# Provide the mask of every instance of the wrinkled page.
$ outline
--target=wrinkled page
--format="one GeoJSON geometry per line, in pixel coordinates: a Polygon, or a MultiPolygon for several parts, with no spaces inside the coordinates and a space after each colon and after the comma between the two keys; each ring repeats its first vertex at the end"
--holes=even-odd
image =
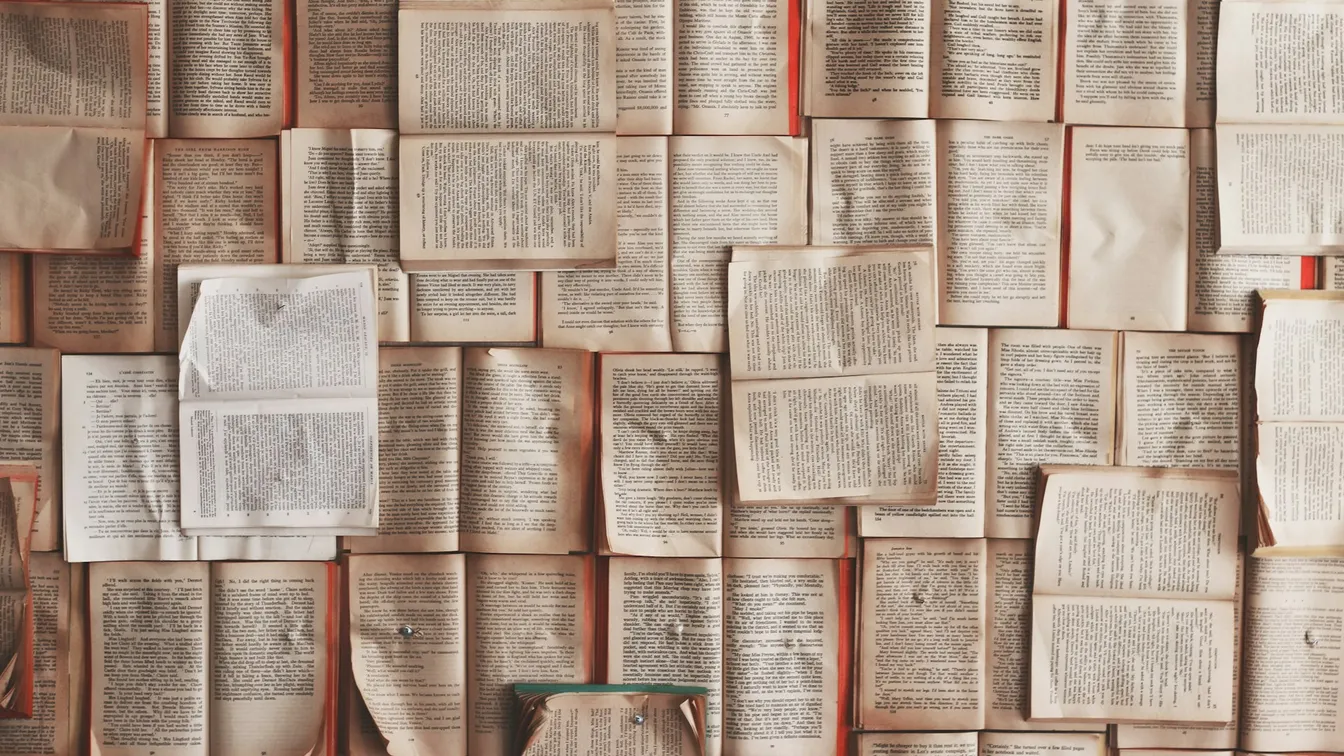
{"type": "MultiPolygon", "coordinates": [[[[32,534],[32,548],[35,552],[60,550],[60,509],[62,476],[57,464],[62,448],[58,438],[61,408],[58,400],[60,380],[60,356],[55,350],[18,347],[0,347],[0,385],[5,387],[0,393],[0,423],[8,432],[0,436],[0,459],[34,464],[38,474],[37,511],[32,534]]],[[[78,422],[78,417],[66,413],[65,422],[73,424],[78,422]]]]}
{"type": "Polygon", "coordinates": [[[33,756],[40,754],[55,756],[75,756],[66,738],[71,722],[70,711],[71,693],[68,681],[62,678],[70,671],[69,649],[69,607],[71,600],[70,567],[59,554],[36,554],[33,558],[31,576],[34,616],[34,649],[33,714],[31,719],[0,719],[0,753],[16,756],[33,756]]]}
{"type": "Polygon", "coordinates": [[[522,756],[579,756],[630,752],[645,756],[702,756],[700,742],[685,712],[686,696],[658,694],[619,694],[561,693],[546,696],[532,726],[536,727],[521,752],[522,756]]]}
{"type": "Polygon", "coordinates": [[[1344,176],[1333,169],[1344,157],[1344,126],[1220,124],[1216,131],[1216,144],[1221,250],[1226,253],[1251,253],[1301,255],[1344,254],[1344,176]]]}
{"type": "Polygon", "coordinates": [[[1344,9],[1330,2],[1261,2],[1254,0],[1230,0],[1221,3],[1217,44],[1225,50],[1254,50],[1254,54],[1225,54],[1217,57],[1218,122],[1225,123],[1344,124],[1344,68],[1337,57],[1344,40],[1344,9]]]}

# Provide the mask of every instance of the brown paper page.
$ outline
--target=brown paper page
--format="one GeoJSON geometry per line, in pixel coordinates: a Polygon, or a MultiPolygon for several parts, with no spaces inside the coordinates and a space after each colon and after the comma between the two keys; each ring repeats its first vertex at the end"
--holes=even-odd
{"type": "Polygon", "coordinates": [[[279,134],[285,124],[286,69],[285,64],[286,5],[276,0],[238,0],[222,4],[213,0],[167,0],[170,31],[167,50],[168,134],[176,138],[247,138],[279,134]]]}
{"type": "Polygon", "coordinates": [[[397,5],[396,0],[363,0],[354,3],[343,0],[298,0],[296,7],[296,42],[297,126],[304,127],[389,129],[396,127],[397,80],[396,73],[397,5]]]}

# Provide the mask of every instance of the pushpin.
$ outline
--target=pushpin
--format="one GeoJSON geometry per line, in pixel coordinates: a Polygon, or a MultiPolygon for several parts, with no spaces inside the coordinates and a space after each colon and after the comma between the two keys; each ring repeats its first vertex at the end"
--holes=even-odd
{"type": "Polygon", "coordinates": [[[786,638],[783,643],[785,647],[790,649],[794,648],[798,645],[798,641],[793,638],[786,638]]]}
{"type": "Polygon", "coordinates": [[[645,715],[637,713],[633,715],[632,720],[635,725],[642,725],[646,720],[645,715]]]}
{"type": "Polygon", "coordinates": [[[398,628],[397,633],[405,639],[411,639],[416,633],[415,629],[408,625],[403,625],[398,628]]]}
{"type": "Polygon", "coordinates": [[[925,599],[922,593],[916,591],[912,595],[912,600],[917,604],[921,604],[925,603],[925,599]]]}
{"type": "Polygon", "coordinates": [[[1315,636],[1311,629],[1307,629],[1304,634],[1304,640],[1307,645],[1313,647],[1318,646],[1319,640],[1315,636]]]}
{"type": "Polygon", "coordinates": [[[681,623],[677,623],[673,628],[673,634],[679,636],[683,635],[684,631],[684,625],[681,623]]]}

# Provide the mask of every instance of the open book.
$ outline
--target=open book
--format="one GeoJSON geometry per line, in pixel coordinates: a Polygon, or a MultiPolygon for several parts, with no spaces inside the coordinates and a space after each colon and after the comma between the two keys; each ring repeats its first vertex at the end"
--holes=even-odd
{"type": "Polygon", "coordinates": [[[705,689],[692,686],[655,686],[532,684],[517,684],[513,686],[519,710],[519,723],[515,738],[520,756],[580,756],[599,753],[615,753],[632,745],[643,756],[704,756],[705,689]]]}
{"type": "MultiPolygon", "coordinates": [[[[857,756],[1102,756],[1109,753],[1104,733],[1043,733],[978,732],[910,732],[906,733],[861,733],[857,739],[857,756]]],[[[1145,756],[1158,756],[1154,752],[1145,756]]]]}

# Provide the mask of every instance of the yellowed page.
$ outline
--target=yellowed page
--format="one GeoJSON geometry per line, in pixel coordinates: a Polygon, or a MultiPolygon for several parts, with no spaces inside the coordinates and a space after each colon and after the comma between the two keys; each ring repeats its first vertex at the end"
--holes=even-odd
{"type": "Polygon", "coordinates": [[[599,381],[600,453],[599,465],[603,547],[612,553],[657,557],[720,557],[723,531],[724,485],[721,438],[724,378],[719,354],[674,355],[614,354],[602,356],[599,381]]]}
{"type": "MultiPolygon", "coordinates": [[[[33,463],[39,475],[36,506],[31,545],[34,551],[54,551],[60,548],[60,508],[62,475],[57,461],[62,447],[58,440],[61,410],[59,402],[61,357],[56,350],[42,348],[0,347],[0,409],[0,425],[8,429],[0,438],[0,460],[33,463]]],[[[77,418],[67,415],[67,421],[79,422],[77,418]]]]}
{"type": "Polygon", "coordinates": [[[1032,510],[1036,499],[1035,468],[1043,463],[1109,464],[1113,461],[1115,416],[1116,334],[1104,331],[1001,329],[990,331],[987,501],[994,509],[986,512],[986,536],[993,538],[1028,538],[1032,536],[1032,510]]]}
{"type": "Polygon", "coordinates": [[[775,244],[798,245],[807,243],[807,141],[783,137],[745,136],[717,138],[697,137],[675,137],[670,141],[671,247],[671,320],[673,349],[680,352],[722,352],[727,350],[725,273],[733,244],[775,244]]]}
{"type": "Polygon", "coordinates": [[[468,616],[465,647],[472,661],[467,670],[468,731],[466,752],[476,756],[515,756],[513,739],[519,725],[512,685],[518,682],[541,683],[591,683],[592,639],[588,633],[592,600],[587,579],[591,564],[584,556],[532,556],[471,554],[466,561],[466,611],[468,616]]]}
{"type": "Polygon", "coordinates": [[[453,273],[418,273],[409,275],[410,333],[412,342],[495,343],[530,342],[536,339],[536,300],[537,274],[530,272],[482,271],[453,273]]]}
{"type": "Polygon", "coordinates": [[[673,0],[615,0],[616,36],[615,84],[616,90],[616,133],[623,135],[655,134],[660,135],[672,134],[673,121],[673,88],[672,84],[674,25],[673,0]]]}
{"type": "Polygon", "coordinates": [[[724,561],[717,559],[678,558],[664,559],[614,557],[609,560],[608,587],[607,682],[622,684],[700,685],[709,689],[706,719],[706,756],[719,756],[723,748],[722,696],[724,665],[724,561]]]}
{"type": "Polygon", "coordinates": [[[88,572],[85,565],[71,565],[69,569],[70,581],[70,599],[66,604],[69,614],[64,636],[58,632],[58,642],[65,640],[65,674],[58,679],[58,693],[63,690],[68,694],[69,706],[60,709],[68,713],[67,727],[69,748],[66,756],[88,752],[90,735],[91,685],[89,627],[90,608],[85,598],[88,588],[88,572]]]}
{"type": "Polygon", "coordinates": [[[933,368],[935,314],[933,248],[835,257],[824,254],[799,254],[772,260],[730,262],[727,275],[730,360],[732,379],[806,378],[872,374],[930,372],[933,368]]]}
{"type": "Polygon", "coordinates": [[[1103,732],[1085,733],[1036,733],[982,732],[979,736],[979,756],[1107,756],[1110,752],[1107,747],[1107,737],[1103,732]]]}
{"type": "MultiPolygon", "coordinates": [[[[1186,0],[1065,0],[1065,18],[1063,89],[1063,119],[1065,123],[1128,126],[1185,127],[1189,80],[1188,30],[1191,19],[1186,0]]],[[[1188,126],[1209,126],[1208,120],[1188,126]]]]}
{"type": "Polygon", "coordinates": [[[24,344],[27,338],[28,310],[27,277],[25,273],[25,255],[10,253],[0,253],[0,343],[24,344]]]}
{"type": "Polygon", "coordinates": [[[91,716],[91,753],[95,756],[143,756],[152,750],[157,756],[207,756],[211,753],[209,726],[211,605],[210,564],[201,562],[171,564],[142,562],[94,564],[89,567],[89,607],[92,687],[91,716]]]}
{"type": "Polygon", "coordinates": [[[530,737],[521,751],[522,756],[543,756],[549,754],[637,753],[643,756],[702,756],[701,743],[692,717],[693,705],[689,696],[658,693],[561,693],[544,696],[527,725],[530,737]]]}
{"type": "Polygon", "coordinates": [[[735,381],[732,386],[733,425],[739,492],[742,502],[834,499],[864,496],[883,503],[932,504],[936,493],[938,434],[936,384],[934,372],[908,374],[760,381],[735,381]]]}
{"type": "Polygon", "coordinates": [[[978,734],[974,732],[857,732],[857,756],[978,756],[978,734]]]}
{"type": "Polygon", "coordinates": [[[1325,549],[1335,556],[1344,551],[1344,501],[1339,494],[1344,488],[1344,422],[1261,422],[1257,429],[1256,475],[1261,513],[1278,546],[1325,549]]]}
{"type": "Polygon", "coordinates": [[[1133,466],[1239,469],[1241,457],[1243,363],[1238,335],[1168,334],[1125,332],[1122,337],[1121,387],[1119,401],[1116,464],[1133,466]]]}
{"type": "Polygon", "coordinates": [[[982,539],[896,539],[865,540],[858,608],[857,723],[864,729],[981,729],[985,724],[986,541],[982,539]]]}
{"type": "Polygon", "coordinates": [[[1222,123],[1344,124],[1344,97],[1339,90],[1344,84],[1344,70],[1336,56],[1344,37],[1340,22],[1344,21],[1344,10],[1329,2],[1233,0],[1221,4],[1217,44],[1225,50],[1254,50],[1255,54],[1219,55],[1217,70],[1219,96],[1217,120],[1222,123]]]}
{"type": "Polygon", "coordinates": [[[842,756],[836,753],[839,699],[850,694],[838,688],[839,637],[846,630],[840,621],[842,603],[850,598],[839,593],[839,564],[836,560],[780,559],[731,559],[724,562],[723,617],[725,658],[723,715],[724,751],[735,756],[842,756]]]}
{"type": "MultiPolygon", "coordinates": [[[[146,4],[148,16],[147,74],[148,74],[144,127],[147,138],[160,139],[167,137],[167,117],[165,109],[165,82],[167,74],[167,62],[164,54],[167,44],[167,26],[165,22],[166,7],[169,0],[136,0],[136,4],[146,4]]],[[[94,0],[98,2],[119,2],[122,0],[94,0]]]]}
{"type": "Polygon", "coordinates": [[[396,127],[397,81],[396,58],[397,4],[396,0],[297,0],[295,11],[297,127],[391,129],[396,127]]]}
{"type": "Polygon", "coordinates": [[[615,266],[616,249],[616,138],[608,134],[517,135],[512,137],[480,134],[453,136],[404,136],[400,138],[400,250],[402,267],[409,272],[494,269],[539,270],[615,266]]]}
{"type": "Polygon", "coordinates": [[[487,6],[458,3],[422,4],[413,8],[403,7],[398,14],[398,126],[402,134],[431,134],[536,131],[570,132],[593,131],[614,132],[616,125],[616,23],[610,0],[535,11],[515,2],[487,6]]]}
{"type": "Polygon", "coordinates": [[[285,4],[276,0],[233,0],[223,3],[212,0],[167,0],[168,33],[167,120],[168,135],[177,138],[248,138],[279,134],[285,124],[284,92],[286,87],[285,34],[285,4]]]}
{"type": "Polygon", "coordinates": [[[1344,253],[1344,230],[1336,221],[1344,211],[1344,177],[1331,170],[1344,156],[1344,126],[1220,124],[1216,131],[1218,191],[1222,253],[1245,253],[1306,255],[1344,253]]]}
{"type": "Polygon", "coordinates": [[[992,0],[986,3],[961,0],[934,0],[933,9],[931,71],[929,116],[941,119],[961,118],[1006,121],[1044,122],[1054,120],[1056,101],[1056,79],[1059,33],[1060,0],[992,0]]]}
{"type": "Polygon", "coordinates": [[[1326,257],[1321,259],[1321,288],[1328,290],[1344,290],[1344,258],[1334,257],[1326,257]]]}
{"type": "Polygon", "coordinates": [[[445,552],[458,551],[459,483],[459,442],[461,433],[462,355],[460,348],[423,346],[379,349],[379,519],[377,536],[346,538],[345,543],[352,552],[445,552]]]}
{"type": "MultiPolygon", "coordinates": [[[[937,127],[938,153],[939,324],[953,325],[1038,326],[1059,326],[1065,126],[1054,124],[999,123],[976,121],[941,121],[937,127]]],[[[1053,0],[1029,0],[1025,8],[1053,0]]],[[[953,7],[962,0],[943,0],[953,7]]]]}
{"type": "Polygon", "coordinates": [[[290,133],[289,177],[284,191],[291,209],[291,234],[284,242],[283,263],[343,263],[378,265],[378,324],[380,342],[408,341],[411,336],[408,276],[399,268],[397,223],[398,193],[396,131],[361,129],[293,129],[290,133]]]}
{"type": "Polygon", "coordinates": [[[1344,422],[1344,361],[1344,354],[1336,346],[1344,346],[1344,297],[1338,294],[1329,294],[1310,299],[1269,298],[1264,307],[1257,350],[1255,385],[1258,418],[1262,423],[1274,421],[1318,421],[1335,423],[1344,422]]]}
{"type": "Polygon", "coordinates": [[[155,144],[155,209],[154,274],[156,324],[155,351],[176,352],[179,345],[178,265],[190,263],[221,263],[244,264],[271,263],[278,261],[277,194],[277,158],[275,142],[263,140],[164,140],[155,144]]]}
{"type": "Polygon", "coordinates": [[[985,535],[986,500],[989,333],[987,329],[939,327],[935,329],[936,350],[935,356],[938,415],[938,470],[937,493],[934,505],[926,507],[892,506],[864,506],[857,509],[859,535],[866,537],[977,538],[985,535]]]}
{"type": "Polygon", "coordinates": [[[805,114],[819,118],[926,118],[930,116],[932,62],[937,49],[930,16],[936,5],[930,0],[912,0],[885,8],[882,13],[869,13],[867,6],[836,0],[811,0],[807,6],[804,45],[805,114]]]}
{"type": "Polygon", "coordinates": [[[1339,694],[1344,685],[1339,644],[1334,639],[1340,613],[1344,611],[1344,558],[1308,559],[1277,557],[1249,560],[1247,579],[1244,691],[1240,747],[1255,752],[1320,751],[1337,748],[1344,729],[1344,699],[1339,694]]]}
{"type": "Polygon", "coordinates": [[[1186,327],[1190,234],[1190,177],[1189,132],[1181,129],[1074,128],[1072,133],[1071,202],[1068,327],[1181,331],[1186,327]]]}
{"type": "Polygon", "coordinates": [[[558,554],[587,551],[590,527],[593,371],[591,354],[569,350],[470,348],[463,353],[463,377],[459,542],[463,550],[502,553],[537,553],[558,554]]]}
{"type": "Polygon", "coordinates": [[[812,242],[816,244],[935,244],[937,234],[938,195],[935,121],[853,120],[817,120],[812,122],[812,138],[816,147],[812,156],[812,189],[811,194],[812,242]]]}
{"type": "MultiPolygon", "coordinates": [[[[847,535],[851,528],[849,508],[826,505],[746,505],[731,500],[726,509],[723,553],[726,557],[749,558],[769,557],[782,558],[820,558],[835,559],[847,556],[847,535]]],[[[734,498],[730,489],[729,498],[734,498]]]]}
{"type": "Polygon", "coordinates": [[[790,135],[796,115],[790,111],[791,70],[789,66],[790,18],[798,13],[797,6],[787,0],[773,0],[745,6],[726,5],[710,0],[676,0],[674,26],[677,42],[674,47],[673,96],[674,105],[673,124],[675,134],[736,135],[790,135]]]}
{"type": "Polygon", "coordinates": [[[68,739],[71,700],[68,680],[64,679],[69,669],[68,657],[69,607],[71,599],[70,568],[58,554],[34,554],[31,566],[30,582],[32,591],[34,622],[34,651],[33,714],[30,719],[0,719],[0,753],[9,756],[36,756],[40,754],[55,756],[75,756],[68,739]]]}
{"type": "Polygon", "coordinates": [[[542,273],[541,277],[541,341],[545,347],[588,349],[592,351],[627,351],[656,352],[672,350],[670,327],[669,194],[668,140],[661,137],[630,137],[617,139],[617,269],[542,273]]]}
{"type": "Polygon", "coordinates": [[[328,657],[329,567],[324,562],[271,563],[216,563],[211,570],[209,753],[213,756],[252,756],[264,751],[270,756],[303,756],[319,751],[324,744],[329,685],[328,672],[336,667],[328,657]],[[261,674],[257,665],[265,665],[266,674],[261,674]]]}
{"type": "Polygon", "coordinates": [[[431,754],[466,753],[467,736],[465,563],[463,554],[357,555],[348,558],[350,661],[357,689],[351,693],[361,697],[387,745],[387,756],[427,756],[431,754]]]}

